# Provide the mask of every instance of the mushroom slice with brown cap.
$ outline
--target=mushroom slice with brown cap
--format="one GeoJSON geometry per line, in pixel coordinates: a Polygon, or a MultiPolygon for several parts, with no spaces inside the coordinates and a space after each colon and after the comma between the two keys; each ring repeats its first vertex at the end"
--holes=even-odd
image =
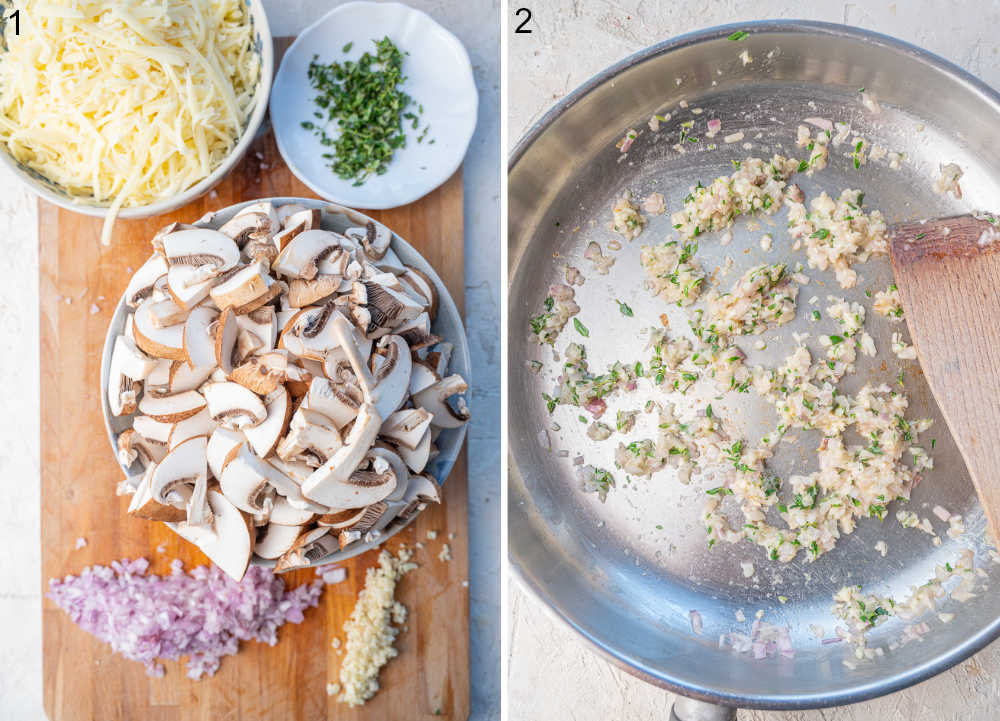
{"type": "Polygon", "coordinates": [[[124,294],[125,302],[129,307],[134,308],[152,295],[154,285],[159,278],[168,274],[168,266],[165,258],[159,254],[154,254],[131,277],[124,294]]]}
{"type": "Polygon", "coordinates": [[[165,443],[153,442],[145,438],[133,428],[128,428],[121,432],[116,439],[117,457],[122,466],[129,467],[138,460],[144,469],[155,463],[159,462],[165,456],[168,449],[165,443]]]}
{"type": "Polygon", "coordinates": [[[405,523],[417,512],[424,509],[428,503],[441,503],[441,493],[439,484],[432,478],[424,474],[417,474],[410,477],[410,484],[403,499],[404,507],[398,514],[399,523],[405,523]]]}
{"type": "Polygon", "coordinates": [[[111,368],[136,381],[145,379],[152,373],[157,364],[157,360],[148,356],[138,347],[133,339],[120,335],[115,340],[112,353],[111,368]]]}
{"type": "MultiPolygon", "coordinates": [[[[385,496],[371,490],[363,491],[368,486],[352,484],[351,478],[366,460],[368,451],[376,439],[381,419],[374,404],[365,402],[361,408],[359,414],[342,446],[302,484],[302,492],[305,497],[318,503],[335,508],[350,508],[352,503],[358,506],[379,500],[385,496]]],[[[361,481],[367,483],[371,479],[362,476],[361,481]]],[[[391,493],[394,481],[386,493],[391,493]]],[[[383,483],[390,482],[387,476],[383,483]]],[[[376,491],[379,486],[372,486],[376,491]]]]}
{"type": "Polygon", "coordinates": [[[196,414],[173,424],[168,439],[168,449],[172,449],[186,440],[199,436],[209,437],[217,427],[217,423],[212,420],[207,408],[204,408],[196,414]]]}
{"type": "Polygon", "coordinates": [[[138,415],[133,418],[133,429],[143,437],[152,443],[161,444],[166,447],[170,432],[174,424],[161,422],[147,416],[138,415]]]}
{"type": "Polygon", "coordinates": [[[437,382],[441,378],[433,368],[424,361],[414,360],[411,367],[411,374],[409,386],[409,394],[413,395],[437,382]]]}
{"type": "Polygon", "coordinates": [[[413,450],[418,446],[424,434],[428,432],[432,419],[431,413],[423,408],[407,408],[393,413],[385,419],[379,432],[381,436],[409,449],[413,450]]]}
{"type": "Polygon", "coordinates": [[[202,435],[182,442],[168,452],[152,473],[150,486],[153,499],[159,503],[183,506],[190,497],[192,489],[200,477],[207,477],[206,452],[208,439],[202,435]]]}
{"type": "Polygon", "coordinates": [[[124,373],[123,366],[129,363],[128,355],[130,351],[124,346],[119,346],[118,340],[127,340],[123,336],[119,336],[116,341],[110,365],[107,395],[110,412],[114,416],[119,416],[134,413],[137,408],[138,398],[142,388],[142,382],[134,379],[124,373]]]}
{"type": "Polygon", "coordinates": [[[384,256],[378,260],[372,261],[373,265],[380,270],[398,276],[406,272],[406,266],[390,246],[386,251],[384,256]]]}
{"type": "Polygon", "coordinates": [[[277,495],[274,500],[274,504],[269,517],[269,522],[276,525],[293,526],[302,526],[312,521],[316,516],[315,512],[307,509],[299,508],[290,503],[287,497],[277,495]]]}
{"type": "Polygon", "coordinates": [[[166,393],[178,393],[199,388],[211,375],[214,370],[214,365],[209,365],[191,368],[185,361],[172,361],[170,366],[169,379],[166,389],[166,393]]]}
{"type": "Polygon", "coordinates": [[[307,280],[295,278],[289,282],[288,301],[290,306],[297,308],[309,306],[337,292],[341,283],[341,277],[334,275],[317,275],[313,279],[307,280]]]}
{"type": "Polygon", "coordinates": [[[366,257],[373,261],[381,260],[390,246],[392,238],[392,231],[380,223],[365,218],[354,211],[347,217],[353,222],[363,223],[364,227],[348,228],[344,234],[359,244],[362,248],[366,257]]]}
{"type": "MultiPolygon", "coordinates": [[[[370,336],[380,331],[384,333],[393,329],[402,324],[415,319],[424,311],[423,306],[403,291],[394,289],[384,283],[370,281],[356,281],[352,287],[351,299],[356,303],[363,306],[369,317],[368,326],[362,329],[370,336]]],[[[356,316],[356,321],[363,316],[356,316]]]]}
{"type": "Polygon", "coordinates": [[[288,363],[287,354],[282,351],[273,351],[265,354],[253,356],[232,371],[229,376],[230,380],[241,384],[259,395],[266,395],[273,392],[285,382],[288,363]]]}
{"type": "Polygon", "coordinates": [[[342,350],[349,361],[367,401],[375,405],[380,417],[386,417],[400,406],[408,393],[410,366],[410,357],[403,338],[396,337],[385,343],[383,347],[385,354],[381,363],[379,378],[372,374],[364,361],[358,348],[349,322],[340,314],[332,320],[334,333],[342,350]]]}
{"type": "Polygon", "coordinates": [[[153,369],[144,381],[145,391],[162,395],[169,393],[170,385],[170,373],[174,363],[179,361],[175,361],[168,359],[157,359],[156,364],[153,369]]]}
{"type": "Polygon", "coordinates": [[[397,446],[397,451],[408,467],[415,473],[420,473],[424,471],[430,458],[433,443],[431,429],[428,429],[421,438],[415,449],[410,449],[401,444],[397,446]]]}
{"type": "Polygon", "coordinates": [[[169,268],[167,275],[167,289],[170,295],[178,305],[186,309],[191,309],[200,303],[208,296],[210,291],[217,281],[217,277],[204,278],[204,274],[198,267],[183,265],[174,265],[169,268]]]}
{"type": "Polygon", "coordinates": [[[233,355],[234,364],[242,364],[252,355],[262,348],[263,344],[257,336],[249,331],[238,327],[237,339],[233,355]]]}
{"type": "Polygon", "coordinates": [[[306,567],[318,561],[339,549],[339,541],[330,533],[328,528],[315,528],[301,534],[291,549],[279,558],[275,566],[275,571],[279,572],[306,567]]]}
{"type": "Polygon", "coordinates": [[[154,325],[149,311],[150,306],[154,303],[153,298],[148,298],[140,303],[133,317],[133,333],[136,344],[139,348],[151,356],[173,360],[186,360],[186,356],[183,346],[183,333],[184,325],[176,325],[163,328],[159,328],[154,325]]]}
{"type": "Polygon", "coordinates": [[[231,238],[238,246],[242,247],[252,235],[272,235],[280,230],[281,225],[277,211],[271,203],[266,202],[252,204],[242,209],[234,216],[219,228],[219,232],[231,238]]]}
{"type": "Polygon", "coordinates": [[[309,217],[309,225],[310,229],[320,227],[322,216],[322,210],[318,208],[311,209],[300,203],[289,203],[277,206],[276,210],[277,216],[283,228],[298,222],[298,218],[307,213],[309,217]]]}
{"type": "Polygon", "coordinates": [[[215,353],[215,338],[213,324],[219,317],[219,311],[207,305],[201,305],[191,310],[185,322],[182,337],[182,343],[188,365],[193,368],[200,367],[211,367],[217,364],[215,353]]]}
{"type": "Polygon", "coordinates": [[[221,479],[222,472],[226,461],[237,447],[246,442],[246,438],[242,432],[221,427],[217,427],[211,434],[208,441],[206,451],[206,459],[208,467],[215,479],[221,479]]]}
{"type": "Polygon", "coordinates": [[[207,501],[214,519],[212,527],[192,526],[182,523],[169,523],[168,526],[183,538],[194,544],[211,560],[230,577],[239,582],[244,576],[253,551],[254,536],[250,519],[225,498],[223,494],[215,490],[208,490],[207,501]]]}
{"type": "Polygon", "coordinates": [[[415,291],[423,300],[431,321],[436,317],[439,306],[439,296],[436,285],[422,270],[407,265],[406,271],[399,276],[401,283],[415,291]]]}
{"type": "Polygon", "coordinates": [[[276,450],[278,457],[285,461],[300,461],[315,467],[320,466],[333,456],[344,445],[340,435],[332,421],[320,412],[300,406],[293,415],[288,427],[288,433],[278,444],[276,450]]]}
{"type": "Polygon", "coordinates": [[[226,308],[218,318],[214,325],[209,327],[209,331],[214,337],[214,357],[215,363],[227,376],[233,372],[233,359],[239,331],[239,327],[235,311],[231,308],[226,308]]]}
{"type": "Polygon", "coordinates": [[[415,318],[396,327],[393,332],[405,339],[412,352],[432,346],[441,341],[441,338],[431,333],[430,316],[424,311],[415,318]]]}
{"type": "Polygon", "coordinates": [[[261,399],[246,387],[234,382],[214,382],[204,385],[204,396],[213,419],[224,427],[236,430],[243,430],[260,424],[267,418],[267,411],[261,399]]]}
{"type": "Polygon", "coordinates": [[[137,406],[140,412],[156,420],[166,423],[175,423],[191,417],[198,413],[206,407],[206,400],[198,391],[191,390],[176,394],[160,396],[146,393],[137,406]]]}
{"type": "Polygon", "coordinates": [[[266,291],[256,298],[245,304],[235,307],[236,312],[241,315],[250,313],[260,308],[287,293],[287,285],[282,281],[271,281],[266,291]]]}
{"type": "Polygon", "coordinates": [[[186,519],[186,512],[184,508],[157,502],[153,497],[151,489],[151,476],[156,467],[155,463],[147,468],[130,500],[128,513],[139,518],[157,521],[182,521],[186,519]]]}
{"type": "Polygon", "coordinates": [[[338,430],[344,427],[356,418],[363,402],[363,395],[359,387],[353,384],[345,383],[334,383],[324,377],[314,377],[310,383],[307,398],[308,408],[318,411],[330,419],[338,430]]]}
{"type": "Polygon", "coordinates": [[[162,238],[162,251],[167,260],[169,266],[185,266],[196,268],[199,272],[191,277],[205,280],[216,277],[236,266],[240,259],[240,252],[235,242],[228,236],[218,231],[200,228],[171,232],[162,238]]]}
{"type": "Polygon", "coordinates": [[[275,259],[286,246],[297,236],[306,231],[311,229],[311,215],[307,213],[293,216],[284,224],[283,229],[274,235],[270,242],[275,253],[275,259]]]}
{"type": "Polygon", "coordinates": [[[291,279],[298,278],[309,280],[315,277],[318,272],[318,264],[329,254],[339,249],[339,242],[337,234],[319,229],[305,231],[292,238],[280,253],[272,265],[272,271],[291,279]]]}
{"type": "Polygon", "coordinates": [[[240,307],[245,306],[267,292],[274,282],[263,263],[255,262],[241,269],[211,289],[210,296],[219,308],[240,307]]]}
{"type": "Polygon", "coordinates": [[[348,267],[351,261],[351,253],[342,247],[332,251],[317,264],[318,274],[321,275],[339,278],[341,285],[347,273],[348,267]]]}
{"type": "Polygon", "coordinates": [[[156,252],[163,255],[163,239],[168,235],[183,230],[194,230],[198,229],[202,226],[177,222],[172,222],[156,231],[151,241],[151,245],[156,252]]]}
{"type": "Polygon", "coordinates": [[[237,508],[251,514],[264,512],[269,513],[273,505],[275,490],[256,462],[258,460],[245,444],[241,444],[235,452],[231,451],[229,460],[224,464],[220,481],[220,486],[223,493],[237,508]]]}
{"type": "Polygon", "coordinates": [[[244,433],[255,454],[261,458],[265,458],[272,453],[288,426],[292,410],[292,405],[290,397],[286,389],[282,386],[277,386],[265,400],[267,416],[263,422],[256,426],[244,429],[244,433]]]}
{"type": "Polygon", "coordinates": [[[278,558],[291,550],[300,535],[300,529],[296,526],[283,525],[270,522],[257,533],[257,538],[254,548],[254,554],[260,558],[272,560],[278,558]]]}
{"type": "Polygon", "coordinates": [[[433,414],[432,425],[445,429],[457,428],[469,421],[470,415],[463,398],[459,396],[457,400],[457,408],[453,408],[446,400],[451,397],[468,391],[468,386],[464,379],[458,374],[453,374],[422,390],[415,394],[412,399],[414,404],[423,408],[433,414]]]}
{"type": "Polygon", "coordinates": [[[258,352],[268,352],[274,350],[277,339],[278,328],[275,310],[273,306],[266,305],[247,313],[238,315],[237,319],[239,328],[252,333],[261,340],[262,345],[258,352]]]}
{"type": "Polygon", "coordinates": [[[410,474],[405,463],[402,458],[395,450],[379,442],[369,450],[369,456],[383,458],[391,467],[396,477],[396,486],[392,492],[386,497],[385,501],[397,501],[402,499],[408,486],[408,481],[410,474]]]}
{"type": "Polygon", "coordinates": [[[427,353],[425,361],[432,367],[437,375],[442,378],[446,375],[454,348],[453,344],[443,341],[436,344],[431,351],[427,353]]]}

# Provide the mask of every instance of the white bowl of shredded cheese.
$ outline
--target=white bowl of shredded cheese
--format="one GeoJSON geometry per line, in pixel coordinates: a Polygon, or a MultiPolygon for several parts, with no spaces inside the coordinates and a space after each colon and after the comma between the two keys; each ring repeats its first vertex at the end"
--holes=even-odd
{"type": "Polygon", "coordinates": [[[146,0],[129,4],[105,0],[77,0],[69,4],[15,0],[13,8],[21,10],[19,35],[10,21],[3,29],[3,48],[0,57],[0,160],[41,197],[69,210],[105,218],[102,241],[109,244],[114,219],[147,217],[174,210],[213,188],[244,155],[264,119],[273,73],[273,45],[261,0],[146,0]]]}

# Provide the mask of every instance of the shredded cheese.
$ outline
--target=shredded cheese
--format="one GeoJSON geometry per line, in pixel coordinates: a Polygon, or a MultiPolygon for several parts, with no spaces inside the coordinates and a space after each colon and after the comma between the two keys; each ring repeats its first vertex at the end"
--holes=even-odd
{"type": "Polygon", "coordinates": [[[14,0],[12,9],[20,10],[21,32],[17,36],[8,22],[4,38],[8,51],[0,55],[0,138],[16,160],[71,193],[80,203],[109,205],[101,240],[109,244],[112,225],[120,209],[148,205],[183,192],[209,175],[230,154],[256,105],[260,70],[248,11],[241,0],[14,0]]]}

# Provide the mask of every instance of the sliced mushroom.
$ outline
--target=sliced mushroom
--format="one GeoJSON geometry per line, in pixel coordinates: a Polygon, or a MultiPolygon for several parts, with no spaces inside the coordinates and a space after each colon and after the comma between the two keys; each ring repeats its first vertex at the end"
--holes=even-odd
{"type": "Polygon", "coordinates": [[[210,295],[212,299],[220,309],[245,306],[265,294],[274,282],[267,271],[266,266],[260,262],[254,262],[238,271],[219,284],[210,289],[210,295]]]}
{"type": "Polygon", "coordinates": [[[354,217],[348,216],[353,222],[364,222],[364,228],[350,228],[344,233],[350,238],[361,244],[366,256],[371,260],[376,261],[382,259],[391,244],[392,233],[386,226],[367,219],[352,211],[354,217]]]}
{"type": "Polygon", "coordinates": [[[432,346],[439,342],[441,338],[431,333],[430,316],[424,311],[415,318],[396,327],[393,332],[405,339],[412,352],[418,350],[432,346]]]}
{"type": "Polygon", "coordinates": [[[404,340],[397,336],[386,342],[382,347],[385,353],[380,364],[379,378],[372,374],[362,358],[349,323],[343,316],[338,314],[332,321],[334,333],[342,350],[349,361],[367,401],[375,405],[380,417],[386,417],[399,407],[407,395],[410,371],[410,357],[404,340]]]}
{"type": "Polygon", "coordinates": [[[291,549],[279,558],[275,566],[275,571],[279,572],[306,567],[319,561],[339,549],[339,543],[335,536],[329,533],[329,528],[316,528],[301,534],[291,549]]]}
{"type": "Polygon", "coordinates": [[[207,437],[199,436],[184,441],[170,450],[156,467],[151,476],[150,486],[153,499],[159,503],[176,505],[182,507],[190,499],[191,492],[199,477],[207,477],[206,453],[207,445],[207,437]]]}
{"type": "Polygon", "coordinates": [[[340,315],[330,303],[320,307],[312,307],[304,309],[291,319],[285,327],[278,342],[278,347],[287,350],[295,356],[313,359],[322,362],[328,351],[337,347],[339,341],[333,333],[331,319],[340,315]]]}
{"type": "Polygon", "coordinates": [[[124,294],[126,304],[131,308],[135,308],[143,301],[152,295],[154,285],[159,278],[168,275],[168,266],[165,258],[159,254],[153,254],[130,279],[124,294]]]}
{"type": "Polygon", "coordinates": [[[118,437],[116,443],[118,450],[117,456],[121,465],[128,467],[138,460],[144,469],[160,461],[165,456],[168,449],[165,443],[150,441],[132,427],[121,432],[118,437]]]}
{"type": "Polygon", "coordinates": [[[310,229],[311,216],[308,212],[303,214],[294,216],[284,223],[283,229],[274,235],[271,242],[275,252],[275,257],[298,235],[310,229]]]}
{"type": "Polygon", "coordinates": [[[226,308],[219,317],[214,326],[210,326],[210,332],[214,334],[214,351],[215,363],[227,376],[233,372],[233,359],[239,331],[239,327],[235,311],[231,308],[226,308]]]}
{"type": "Polygon", "coordinates": [[[170,385],[170,373],[175,362],[168,359],[157,359],[154,368],[146,378],[144,384],[146,392],[165,394],[169,393],[170,385]]]}
{"type": "Polygon", "coordinates": [[[179,393],[199,388],[212,374],[214,366],[208,365],[191,368],[186,361],[172,361],[170,365],[169,377],[165,392],[170,393],[179,393]]]}
{"type": "Polygon", "coordinates": [[[355,322],[370,336],[382,334],[417,318],[424,310],[423,305],[416,301],[403,291],[394,289],[382,283],[371,281],[356,281],[352,287],[351,299],[353,312],[359,305],[364,307],[367,318],[367,327],[363,321],[364,315],[355,315],[355,322]]]}
{"type": "Polygon", "coordinates": [[[229,377],[233,381],[242,385],[260,395],[266,395],[273,392],[281,386],[286,379],[286,373],[288,365],[287,355],[281,351],[273,351],[260,355],[254,356],[233,370],[229,377]]]}
{"type": "Polygon", "coordinates": [[[157,360],[148,356],[138,347],[133,339],[122,335],[115,338],[110,366],[112,375],[116,372],[120,373],[135,381],[139,381],[148,377],[157,366],[157,360]]]}
{"type": "Polygon", "coordinates": [[[220,481],[221,489],[226,498],[238,508],[248,513],[271,512],[275,490],[259,467],[258,460],[249,449],[247,445],[243,444],[237,448],[234,454],[231,450],[229,460],[224,464],[220,481]]]}
{"type": "Polygon", "coordinates": [[[243,305],[234,307],[237,314],[242,315],[253,312],[287,293],[287,285],[282,281],[272,281],[266,291],[255,299],[243,305]]]}
{"type": "Polygon", "coordinates": [[[291,279],[299,278],[309,280],[315,277],[318,272],[317,264],[321,262],[325,257],[339,248],[338,234],[319,229],[303,231],[289,241],[272,265],[272,270],[279,274],[291,279]]]}
{"type": "Polygon", "coordinates": [[[314,377],[310,383],[307,398],[308,407],[320,412],[329,418],[338,430],[345,426],[356,418],[364,399],[361,391],[356,385],[347,383],[333,383],[325,377],[314,377]]]}
{"type": "Polygon", "coordinates": [[[322,210],[318,208],[311,209],[300,203],[289,203],[276,207],[277,216],[283,228],[297,223],[299,218],[306,213],[309,217],[309,229],[319,228],[322,220],[322,210]]]}
{"type": "Polygon", "coordinates": [[[207,493],[207,500],[214,519],[213,527],[209,528],[184,524],[167,524],[180,536],[193,543],[230,577],[237,581],[241,580],[245,574],[253,549],[254,536],[250,519],[225,498],[222,493],[210,489],[207,493]]]}
{"type": "Polygon", "coordinates": [[[426,362],[432,367],[439,378],[443,378],[447,372],[453,350],[453,345],[445,342],[440,342],[435,345],[431,351],[427,353],[426,362]]]}
{"type": "Polygon", "coordinates": [[[312,521],[316,515],[313,511],[297,507],[290,502],[287,497],[277,495],[274,500],[274,504],[269,518],[269,522],[276,525],[295,526],[302,526],[312,521]]]}
{"type": "Polygon", "coordinates": [[[421,438],[415,449],[410,449],[400,443],[397,447],[397,451],[408,467],[415,473],[420,473],[424,471],[430,458],[432,447],[432,429],[428,429],[421,438]]]}
{"type": "Polygon", "coordinates": [[[201,305],[191,310],[185,322],[182,337],[182,344],[188,365],[193,368],[200,367],[212,367],[218,363],[215,352],[215,339],[213,323],[219,318],[219,311],[207,305],[201,305]]]}
{"type": "Polygon", "coordinates": [[[408,486],[408,481],[410,474],[404,461],[400,455],[393,449],[385,445],[376,444],[369,451],[369,456],[383,458],[391,467],[396,477],[396,486],[392,492],[384,499],[387,501],[397,501],[402,499],[408,486]]]}
{"type": "Polygon", "coordinates": [[[217,427],[207,409],[207,407],[190,417],[174,423],[168,436],[168,449],[172,449],[186,440],[199,436],[209,437],[217,427]]]}
{"type": "Polygon", "coordinates": [[[234,217],[219,228],[219,232],[231,238],[237,245],[242,247],[252,235],[262,234],[269,235],[277,233],[281,226],[277,212],[272,204],[264,202],[250,205],[238,212],[234,217]]]}
{"type": "Polygon", "coordinates": [[[276,559],[291,550],[300,535],[300,529],[296,526],[276,524],[272,521],[265,526],[258,532],[254,550],[255,555],[264,559],[276,559]]]}
{"type": "Polygon", "coordinates": [[[316,467],[326,462],[342,447],[343,443],[340,434],[331,419],[316,410],[300,406],[293,415],[289,425],[287,435],[278,443],[276,451],[278,457],[285,461],[300,461],[316,467]]]}
{"type": "Polygon", "coordinates": [[[244,429],[244,433],[255,454],[261,458],[265,458],[272,453],[288,426],[292,410],[292,405],[290,397],[286,389],[282,386],[277,386],[265,400],[267,416],[263,422],[256,426],[244,429]]]}
{"type": "Polygon", "coordinates": [[[431,321],[436,317],[439,306],[439,296],[436,285],[423,271],[411,266],[407,266],[406,271],[399,276],[399,280],[422,298],[431,321]]]}
{"type": "Polygon", "coordinates": [[[289,282],[288,301],[292,307],[300,308],[311,305],[337,292],[341,282],[341,277],[334,275],[318,275],[311,280],[293,279],[289,282]]]}
{"type": "Polygon", "coordinates": [[[242,432],[221,427],[217,427],[211,434],[206,449],[206,459],[208,467],[215,479],[220,480],[225,462],[240,445],[246,442],[246,438],[242,432]]]}
{"type": "Polygon", "coordinates": [[[129,503],[128,513],[139,518],[157,521],[182,521],[186,519],[186,512],[184,508],[157,502],[153,497],[151,489],[151,477],[156,468],[155,463],[147,468],[140,481],[129,503]]]}
{"type": "Polygon", "coordinates": [[[159,396],[151,394],[145,394],[137,406],[140,412],[156,420],[166,423],[175,423],[195,415],[205,408],[206,400],[201,394],[193,390],[171,395],[159,396]]]}
{"type": "Polygon", "coordinates": [[[432,424],[437,427],[445,429],[458,428],[469,420],[470,414],[461,395],[457,399],[457,408],[453,408],[448,402],[448,398],[468,391],[468,385],[460,375],[453,374],[420,391],[413,396],[414,404],[423,408],[433,414],[432,424]]]}
{"type": "Polygon", "coordinates": [[[431,413],[422,407],[405,409],[394,412],[385,419],[380,430],[380,435],[391,440],[401,446],[412,450],[417,448],[424,434],[428,432],[432,419],[431,413]]]}
{"type": "Polygon", "coordinates": [[[173,360],[185,360],[186,356],[183,346],[183,333],[184,325],[176,325],[163,328],[158,328],[153,324],[149,309],[154,302],[152,298],[148,298],[140,303],[133,317],[133,332],[137,346],[151,356],[173,360]]]}
{"type": "Polygon", "coordinates": [[[197,267],[185,265],[174,265],[169,268],[167,275],[167,288],[170,295],[179,306],[186,309],[191,309],[203,301],[209,294],[214,284],[218,281],[218,277],[205,278],[202,270],[197,267]]]}
{"type": "Polygon", "coordinates": [[[161,422],[146,416],[139,415],[133,418],[133,429],[144,438],[153,443],[161,444],[165,447],[174,424],[161,422]]]}
{"type": "Polygon", "coordinates": [[[261,341],[262,345],[258,352],[267,352],[274,350],[277,339],[278,328],[275,310],[273,306],[266,305],[248,313],[238,315],[237,320],[240,329],[252,333],[261,341]]]}
{"type": "Polygon", "coordinates": [[[440,378],[439,374],[424,361],[412,361],[411,374],[409,386],[409,394],[413,395],[437,382],[440,378]]]}
{"type": "Polygon", "coordinates": [[[134,413],[137,408],[138,398],[142,388],[142,381],[134,380],[123,372],[123,366],[129,363],[130,352],[126,346],[117,342],[129,340],[120,335],[116,340],[109,369],[109,377],[107,395],[110,412],[114,416],[119,416],[134,413]]]}
{"type": "Polygon", "coordinates": [[[162,237],[162,250],[170,266],[186,266],[197,269],[197,273],[192,276],[192,280],[196,278],[200,281],[216,277],[236,266],[240,259],[240,252],[235,242],[228,236],[218,231],[202,228],[196,228],[168,233],[162,237]]]}
{"type": "Polygon", "coordinates": [[[364,492],[365,486],[351,485],[351,478],[366,459],[368,451],[375,441],[382,421],[374,404],[367,402],[361,406],[359,414],[342,446],[302,484],[302,493],[306,498],[330,507],[339,508],[349,508],[353,502],[356,506],[365,505],[385,497],[371,492],[364,492]]]}
{"type": "Polygon", "coordinates": [[[351,257],[350,253],[342,248],[333,250],[317,264],[318,274],[326,276],[335,277],[340,279],[340,284],[337,289],[341,288],[351,262],[351,257]]]}
{"type": "Polygon", "coordinates": [[[246,387],[234,382],[211,382],[204,387],[204,396],[213,420],[224,427],[236,430],[243,430],[261,424],[267,418],[267,411],[261,399],[246,387]]]}
{"type": "Polygon", "coordinates": [[[406,270],[405,264],[401,261],[396,253],[390,246],[386,251],[385,255],[379,260],[373,261],[373,265],[382,271],[391,273],[397,276],[404,274],[406,270]]]}

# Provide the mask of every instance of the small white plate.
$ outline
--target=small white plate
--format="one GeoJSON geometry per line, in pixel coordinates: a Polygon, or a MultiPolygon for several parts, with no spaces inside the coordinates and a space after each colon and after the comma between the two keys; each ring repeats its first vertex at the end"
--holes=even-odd
{"type": "Polygon", "coordinates": [[[303,32],[288,49],[277,73],[270,100],[270,114],[280,153],[293,173],[305,184],[323,198],[355,208],[378,209],[397,207],[419,199],[446,181],[460,166],[476,125],[478,96],[468,55],[460,40],[424,13],[399,3],[351,2],[338,6],[303,32]],[[323,63],[359,59],[365,51],[375,54],[375,42],[386,36],[404,53],[403,75],[407,78],[401,88],[414,99],[408,110],[424,109],[416,132],[405,119],[407,146],[396,151],[385,175],[372,175],[360,187],[338,177],[321,154],[333,150],[320,144],[313,131],[302,128],[302,121],[313,121],[315,91],[311,87],[306,73],[315,54],[323,63]],[[416,141],[424,125],[431,126],[422,144],[416,141]],[[349,53],[342,52],[347,43],[353,43],[349,53]]]}

